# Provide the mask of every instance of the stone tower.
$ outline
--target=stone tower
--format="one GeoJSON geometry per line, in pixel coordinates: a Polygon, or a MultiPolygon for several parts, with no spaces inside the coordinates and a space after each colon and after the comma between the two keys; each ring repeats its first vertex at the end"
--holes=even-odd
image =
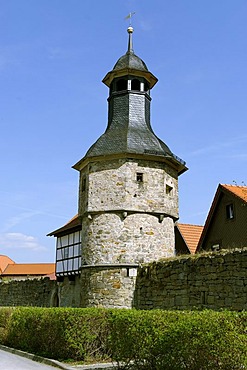
{"type": "Polygon", "coordinates": [[[148,69],[145,63],[134,53],[132,41],[133,27],[128,27],[128,50],[117,62],[112,70],[104,77],[103,82],[109,89],[108,108],[108,124],[105,132],[90,148],[84,157],[72,167],[80,172],[79,199],[79,217],[82,227],[82,264],[81,271],[82,296],[80,305],[85,306],[99,305],[131,307],[136,268],[141,263],[148,262],[175,255],[174,223],[178,218],[178,176],[187,170],[185,163],[172,153],[168,146],[156,136],[152,129],[150,121],[150,106],[151,102],[150,91],[158,80],[148,69]],[[109,293],[109,285],[113,289],[109,293]]]}

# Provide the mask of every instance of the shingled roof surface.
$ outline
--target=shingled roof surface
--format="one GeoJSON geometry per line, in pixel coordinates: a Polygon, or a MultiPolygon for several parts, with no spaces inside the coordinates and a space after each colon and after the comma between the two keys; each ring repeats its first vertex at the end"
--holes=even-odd
{"type": "Polygon", "coordinates": [[[127,52],[126,54],[120,57],[116,63],[113,68],[113,70],[119,70],[127,68],[137,70],[149,71],[144,61],[132,52],[127,52]]]}
{"type": "Polygon", "coordinates": [[[194,254],[196,250],[197,246],[203,230],[203,226],[199,225],[195,225],[178,223],[176,225],[178,228],[185,242],[191,253],[192,254],[194,254]]]}

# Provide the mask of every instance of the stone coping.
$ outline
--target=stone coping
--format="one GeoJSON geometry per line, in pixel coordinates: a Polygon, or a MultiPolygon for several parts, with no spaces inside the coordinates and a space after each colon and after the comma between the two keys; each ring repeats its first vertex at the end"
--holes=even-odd
{"type": "Polygon", "coordinates": [[[81,271],[82,269],[93,268],[137,268],[141,266],[138,264],[133,264],[129,263],[125,264],[123,263],[121,264],[105,264],[89,265],[85,265],[81,266],[81,271]]]}

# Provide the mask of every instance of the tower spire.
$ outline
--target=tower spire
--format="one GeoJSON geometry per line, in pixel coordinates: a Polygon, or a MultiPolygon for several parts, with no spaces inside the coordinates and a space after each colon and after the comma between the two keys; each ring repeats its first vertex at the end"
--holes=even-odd
{"type": "Polygon", "coordinates": [[[127,30],[127,31],[129,35],[128,45],[128,49],[127,53],[132,53],[132,54],[134,53],[133,46],[133,40],[132,35],[134,30],[132,26],[129,26],[127,30]]]}
{"type": "Polygon", "coordinates": [[[133,15],[135,15],[135,12],[130,12],[125,18],[125,20],[129,19],[129,26],[127,30],[128,34],[129,32],[128,49],[127,54],[132,54],[134,53],[133,46],[133,42],[132,35],[134,30],[131,23],[133,15]]]}

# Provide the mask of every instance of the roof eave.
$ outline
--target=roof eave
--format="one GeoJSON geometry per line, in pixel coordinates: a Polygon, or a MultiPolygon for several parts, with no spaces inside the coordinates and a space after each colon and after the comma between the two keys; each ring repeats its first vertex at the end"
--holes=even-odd
{"type": "Polygon", "coordinates": [[[72,168],[77,170],[80,171],[85,167],[92,161],[96,161],[109,160],[113,158],[127,158],[131,157],[136,158],[144,158],[154,161],[166,162],[166,163],[172,165],[177,170],[178,174],[179,175],[180,175],[188,170],[188,167],[186,166],[184,161],[177,159],[179,157],[177,157],[173,155],[158,155],[142,153],[126,152],[124,153],[110,154],[88,157],[84,157],[80,160],[74,165],[73,164],[72,168]]]}
{"type": "Polygon", "coordinates": [[[116,78],[128,75],[132,75],[140,77],[144,77],[149,83],[150,87],[150,90],[158,81],[158,80],[151,72],[147,71],[130,68],[122,68],[124,69],[115,70],[108,72],[102,81],[106,86],[110,87],[112,81],[116,78]]]}

